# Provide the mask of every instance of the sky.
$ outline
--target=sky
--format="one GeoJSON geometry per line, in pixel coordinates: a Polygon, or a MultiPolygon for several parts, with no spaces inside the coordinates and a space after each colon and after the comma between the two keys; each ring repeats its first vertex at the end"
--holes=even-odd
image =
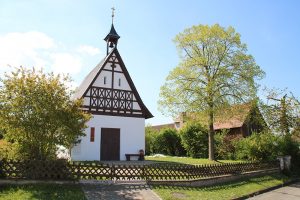
{"type": "Polygon", "coordinates": [[[279,0],[226,0],[212,0],[208,1],[200,0],[154,0],[148,1],[130,0],[20,0],[0,0],[0,76],[14,67],[33,67],[57,73],[68,73],[73,79],[72,87],[78,86],[84,78],[100,61],[105,56],[106,44],[103,39],[110,30],[111,22],[111,7],[116,7],[114,25],[117,32],[121,37],[118,44],[119,51],[133,81],[144,103],[155,117],[146,121],[147,124],[157,125],[172,122],[172,117],[163,115],[158,109],[159,91],[169,73],[179,62],[178,52],[173,41],[174,37],[185,29],[194,25],[205,24],[212,25],[217,23],[224,27],[233,26],[237,32],[241,34],[241,41],[247,44],[249,54],[253,55],[257,63],[266,74],[266,77],[258,83],[263,87],[284,89],[288,88],[296,97],[300,97],[300,68],[299,64],[300,52],[300,1],[294,0],[283,1],[279,0]]]}

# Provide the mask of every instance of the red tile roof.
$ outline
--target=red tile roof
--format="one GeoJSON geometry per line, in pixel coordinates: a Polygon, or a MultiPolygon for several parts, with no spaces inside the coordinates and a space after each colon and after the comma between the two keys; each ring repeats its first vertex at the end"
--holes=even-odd
{"type": "Polygon", "coordinates": [[[174,123],[169,123],[171,124],[165,124],[159,125],[151,126],[152,129],[159,131],[162,129],[167,128],[175,128],[175,127],[174,123]]]}

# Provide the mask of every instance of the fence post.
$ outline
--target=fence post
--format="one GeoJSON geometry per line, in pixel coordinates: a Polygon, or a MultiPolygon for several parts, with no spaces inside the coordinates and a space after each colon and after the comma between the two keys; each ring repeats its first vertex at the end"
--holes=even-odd
{"type": "Polygon", "coordinates": [[[115,174],[115,169],[114,164],[112,164],[111,169],[110,177],[113,182],[114,172],[115,174]]]}
{"type": "Polygon", "coordinates": [[[140,179],[145,180],[146,180],[145,175],[145,165],[142,165],[142,178],[140,179]]]}

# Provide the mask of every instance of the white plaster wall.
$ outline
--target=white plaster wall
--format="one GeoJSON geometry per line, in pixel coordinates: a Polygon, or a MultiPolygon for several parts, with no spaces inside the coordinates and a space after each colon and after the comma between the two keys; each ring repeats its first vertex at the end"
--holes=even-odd
{"type": "MultiPolygon", "coordinates": [[[[84,97],[83,104],[84,105],[88,106],[90,103],[90,98],[86,97],[84,97]]],[[[90,92],[90,91],[91,90],[87,91],[90,92]]],[[[89,93],[88,92],[88,94],[89,94],[89,93]]]]}
{"type": "Polygon", "coordinates": [[[114,88],[116,89],[127,90],[131,91],[131,89],[124,74],[122,73],[114,73],[114,88]],[[121,79],[121,86],[119,86],[119,79],[121,79]]]}
{"type": "MultiPolygon", "coordinates": [[[[103,69],[110,70],[112,70],[112,65],[111,67],[112,63],[107,63],[104,67],[103,69]]],[[[115,64],[115,68],[113,69],[116,71],[120,71],[118,72],[122,71],[120,66],[117,64],[115,64]]]]}
{"type": "Polygon", "coordinates": [[[140,107],[138,103],[137,102],[133,102],[133,109],[136,110],[140,110],[140,107]]]}
{"type": "MultiPolygon", "coordinates": [[[[72,160],[91,160],[100,160],[100,152],[101,132],[101,128],[120,128],[120,160],[126,160],[125,153],[137,153],[141,149],[145,149],[145,119],[143,118],[121,117],[117,116],[113,116],[93,115],[93,117],[87,124],[88,128],[85,130],[86,136],[81,138],[81,143],[73,148],[71,151],[71,156],[72,160]],[[90,127],[95,127],[95,142],[90,142],[90,127]]],[[[132,159],[136,159],[133,156],[132,159]]]]}
{"type": "MultiPolygon", "coordinates": [[[[115,69],[113,70],[118,71],[122,71],[122,70],[119,64],[115,64],[115,69]]],[[[115,61],[118,62],[118,60],[115,61]]]]}
{"type": "Polygon", "coordinates": [[[100,87],[111,88],[111,84],[112,80],[111,81],[112,73],[109,71],[102,71],[99,75],[95,81],[93,85],[94,86],[100,87]],[[106,77],[106,84],[104,84],[104,77],[106,77]]]}

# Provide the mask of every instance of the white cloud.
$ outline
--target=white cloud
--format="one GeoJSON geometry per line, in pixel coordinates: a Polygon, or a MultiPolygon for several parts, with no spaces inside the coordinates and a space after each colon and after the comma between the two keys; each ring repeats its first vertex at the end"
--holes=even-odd
{"type": "Polygon", "coordinates": [[[0,69],[5,67],[9,65],[17,67],[22,65],[31,66],[36,66],[37,62],[40,65],[46,63],[42,57],[44,51],[55,47],[54,40],[42,32],[30,31],[32,32],[20,33],[9,33],[0,37],[0,69]]]}
{"type": "Polygon", "coordinates": [[[32,31],[23,33],[17,32],[8,33],[4,35],[0,35],[0,71],[8,71],[10,66],[17,67],[21,66],[26,67],[34,67],[39,69],[42,68],[46,71],[52,71],[56,73],[68,73],[72,75],[78,74],[81,70],[83,65],[82,62],[83,58],[89,60],[87,56],[93,56],[101,53],[100,49],[92,46],[86,45],[81,45],[78,47],[72,48],[65,46],[60,41],[56,41],[52,38],[44,33],[36,31],[32,31]]]}
{"type": "Polygon", "coordinates": [[[53,63],[51,66],[52,70],[56,73],[63,73],[67,74],[67,73],[71,74],[75,74],[79,73],[82,67],[82,64],[81,59],[74,56],[68,53],[54,53],[50,55],[50,59],[51,57],[53,61],[53,63]]]}
{"type": "Polygon", "coordinates": [[[82,45],[78,47],[77,50],[79,53],[84,53],[88,54],[92,56],[94,56],[101,53],[100,49],[97,48],[92,46],[86,45],[82,45]]]}

